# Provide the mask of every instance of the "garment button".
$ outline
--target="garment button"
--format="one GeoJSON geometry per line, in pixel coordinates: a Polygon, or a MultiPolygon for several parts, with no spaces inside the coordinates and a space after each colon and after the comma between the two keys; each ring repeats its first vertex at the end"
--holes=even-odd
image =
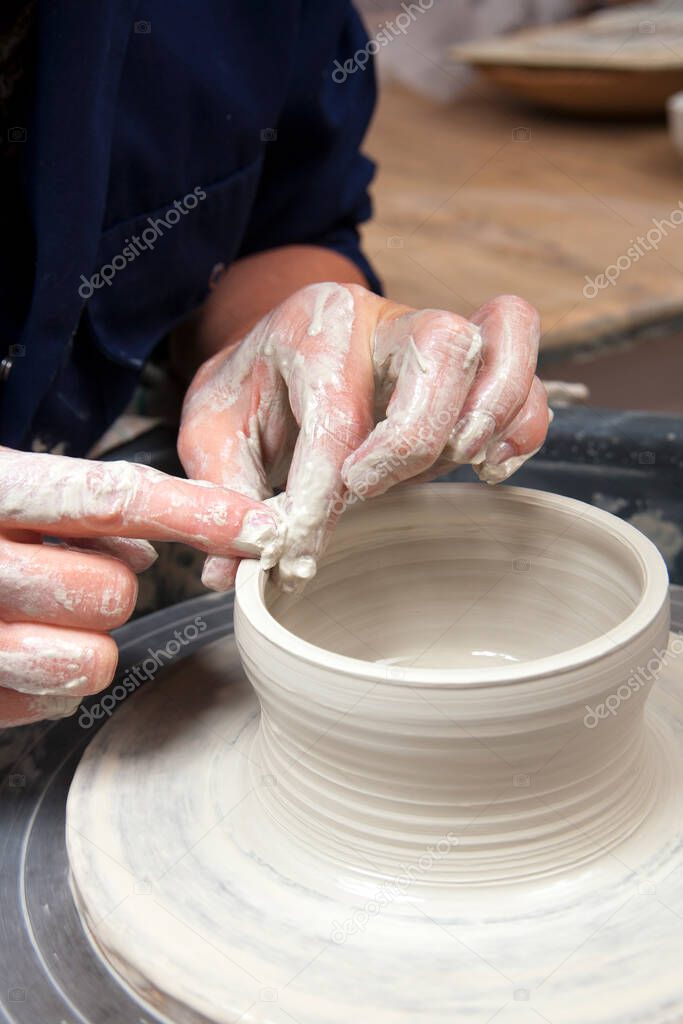
{"type": "Polygon", "coordinates": [[[10,374],[13,364],[13,359],[6,355],[0,362],[0,382],[3,382],[7,380],[10,374]]]}

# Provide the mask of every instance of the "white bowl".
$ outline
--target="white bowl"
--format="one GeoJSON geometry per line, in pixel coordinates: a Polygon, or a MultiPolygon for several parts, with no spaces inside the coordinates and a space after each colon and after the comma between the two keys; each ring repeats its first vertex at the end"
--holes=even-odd
{"type": "Polygon", "coordinates": [[[436,484],[398,490],[346,513],[319,572],[301,597],[284,596],[252,563],[242,562],[236,585],[235,631],[243,663],[265,713],[255,747],[258,759],[275,773],[292,760],[300,767],[266,797],[272,820],[346,869],[366,872],[365,857],[388,872],[451,832],[463,838],[429,875],[429,884],[488,884],[570,870],[619,843],[651,810],[656,759],[640,741],[643,706],[656,675],[629,681],[635,669],[666,648],[669,625],[668,574],[656,547],[637,530],[608,513],[556,495],[516,488],[493,490],[474,484],[436,484]],[[583,725],[590,712],[621,693],[621,715],[607,714],[600,730],[583,725]],[[491,802],[511,778],[511,764],[520,778],[536,776],[533,792],[520,785],[503,807],[491,802]],[[626,785],[637,755],[640,772],[638,783],[626,785]],[[463,831],[476,811],[477,826],[463,831]],[[551,757],[552,768],[537,770],[551,757]]]}

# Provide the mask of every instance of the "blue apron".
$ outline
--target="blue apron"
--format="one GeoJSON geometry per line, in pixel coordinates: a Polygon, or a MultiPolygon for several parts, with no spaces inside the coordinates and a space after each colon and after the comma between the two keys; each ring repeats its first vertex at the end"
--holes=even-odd
{"type": "Polygon", "coordinates": [[[86,452],[129,401],[144,362],[172,328],[205,298],[213,266],[277,246],[302,242],[331,248],[355,261],[376,289],[378,283],[359,248],[357,225],[371,214],[367,191],[374,165],[358,152],[374,105],[375,87],[369,66],[335,82],[332,72],[366,47],[367,36],[351,5],[343,0],[205,0],[192,6],[181,0],[68,0],[39,0],[36,13],[37,63],[29,112],[12,136],[21,152],[17,192],[1,199],[13,230],[4,240],[0,303],[7,371],[0,395],[0,443],[17,448],[55,448],[76,455],[86,452]]]}

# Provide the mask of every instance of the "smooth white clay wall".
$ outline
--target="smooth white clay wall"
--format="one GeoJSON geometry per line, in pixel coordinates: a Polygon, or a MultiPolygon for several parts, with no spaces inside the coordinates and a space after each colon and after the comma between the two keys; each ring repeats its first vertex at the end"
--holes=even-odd
{"type": "Polygon", "coordinates": [[[640,826],[654,808],[662,765],[656,737],[644,727],[643,710],[655,675],[630,688],[630,673],[665,645],[669,624],[666,568],[654,546],[630,526],[601,511],[561,497],[515,488],[493,491],[474,485],[437,485],[403,488],[347,513],[318,575],[300,597],[283,596],[254,568],[244,567],[236,585],[236,636],[246,671],[261,701],[262,720],[253,748],[253,759],[279,780],[277,788],[259,794],[267,815],[282,831],[351,870],[363,870],[366,859],[388,872],[450,831],[466,836],[430,877],[465,885],[534,877],[575,867],[615,845],[640,826]],[[630,694],[618,717],[603,723],[598,734],[585,725],[586,710],[608,700],[623,685],[630,694]],[[518,773],[529,785],[515,785],[518,773]]]}
{"type": "Polygon", "coordinates": [[[558,654],[607,634],[635,608],[642,590],[643,574],[620,538],[610,537],[581,518],[533,504],[503,501],[475,484],[475,490],[456,500],[433,493],[428,523],[409,523],[407,506],[386,501],[381,522],[370,507],[358,506],[345,513],[328,555],[302,597],[280,594],[270,585],[265,598],[272,614],[286,629],[312,644],[353,658],[426,668],[483,668],[558,654]]]}

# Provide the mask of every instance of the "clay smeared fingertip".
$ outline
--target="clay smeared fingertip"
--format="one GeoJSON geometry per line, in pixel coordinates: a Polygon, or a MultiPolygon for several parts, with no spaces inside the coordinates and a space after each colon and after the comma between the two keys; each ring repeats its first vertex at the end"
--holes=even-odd
{"type": "Polygon", "coordinates": [[[316,575],[317,569],[317,561],[311,556],[302,556],[294,560],[291,570],[296,577],[302,580],[310,580],[316,575]]]}
{"type": "Polygon", "coordinates": [[[536,452],[532,452],[521,455],[515,455],[500,463],[493,463],[489,460],[473,466],[474,470],[481,481],[488,484],[493,485],[504,482],[518,470],[536,452]]]}
{"type": "Polygon", "coordinates": [[[516,456],[517,452],[513,445],[508,442],[498,442],[490,447],[487,451],[484,462],[490,467],[494,467],[501,466],[516,456]]]}
{"type": "Polygon", "coordinates": [[[281,590],[286,593],[298,593],[302,591],[306,583],[316,575],[317,569],[317,560],[308,554],[294,557],[284,557],[280,559],[275,577],[275,581],[281,590]]]}
{"type": "Polygon", "coordinates": [[[144,572],[148,569],[158,560],[159,554],[152,544],[145,540],[135,540],[135,547],[129,549],[129,556],[127,560],[130,567],[137,574],[144,572]]]}
{"type": "Polygon", "coordinates": [[[349,481],[353,474],[355,466],[359,460],[357,451],[349,455],[343,463],[340,472],[342,481],[347,488],[351,490],[349,481]]]}
{"type": "Polygon", "coordinates": [[[286,526],[277,514],[258,509],[248,511],[243,519],[241,532],[233,545],[236,549],[251,557],[259,558],[260,568],[264,571],[270,571],[278,562],[286,545],[286,526]]]}
{"type": "Polygon", "coordinates": [[[95,669],[93,677],[97,685],[88,692],[96,692],[103,689],[111,683],[115,675],[119,660],[119,648],[111,636],[99,636],[94,652],[95,656],[95,669]]]}
{"type": "Polygon", "coordinates": [[[243,518],[240,532],[233,542],[232,547],[239,552],[248,556],[258,557],[276,547],[281,533],[279,524],[274,515],[270,512],[259,509],[252,509],[247,512],[243,518]]]}
{"type": "Polygon", "coordinates": [[[470,345],[463,362],[463,369],[466,371],[472,370],[476,373],[479,367],[481,360],[483,345],[483,337],[480,329],[476,324],[468,323],[469,333],[467,337],[470,345]]]}
{"type": "Polygon", "coordinates": [[[106,538],[84,538],[68,539],[60,543],[70,551],[92,554],[113,556],[121,561],[137,574],[144,572],[156,562],[159,556],[157,551],[151,543],[145,540],[120,537],[110,537],[106,538]]]}
{"type": "Polygon", "coordinates": [[[215,556],[209,556],[205,561],[201,577],[201,582],[206,588],[216,592],[227,592],[233,587],[238,564],[238,560],[215,556]]]}
{"type": "Polygon", "coordinates": [[[358,495],[357,486],[360,481],[360,474],[356,473],[354,465],[347,467],[346,462],[341,471],[341,475],[342,481],[347,491],[357,497],[358,495]]]}
{"type": "Polygon", "coordinates": [[[509,474],[504,467],[495,467],[491,466],[485,462],[474,464],[473,468],[479,479],[483,483],[493,486],[504,481],[509,474]]]}
{"type": "Polygon", "coordinates": [[[86,548],[100,553],[112,555],[118,558],[138,575],[152,566],[158,560],[158,553],[152,544],[144,539],[136,539],[121,537],[114,537],[110,538],[97,538],[83,542],[86,548]]]}
{"type": "Polygon", "coordinates": [[[465,415],[455,426],[445,450],[449,459],[459,464],[465,464],[471,461],[487,444],[495,431],[496,425],[495,418],[489,413],[476,410],[465,415]]]}
{"type": "Polygon", "coordinates": [[[58,696],[45,699],[45,710],[42,716],[45,720],[52,721],[57,721],[74,715],[80,706],[81,702],[80,699],[58,696]]]}
{"type": "Polygon", "coordinates": [[[316,575],[317,569],[317,562],[312,556],[306,555],[293,558],[280,560],[280,572],[285,574],[295,583],[303,583],[308,581],[316,575]]]}

